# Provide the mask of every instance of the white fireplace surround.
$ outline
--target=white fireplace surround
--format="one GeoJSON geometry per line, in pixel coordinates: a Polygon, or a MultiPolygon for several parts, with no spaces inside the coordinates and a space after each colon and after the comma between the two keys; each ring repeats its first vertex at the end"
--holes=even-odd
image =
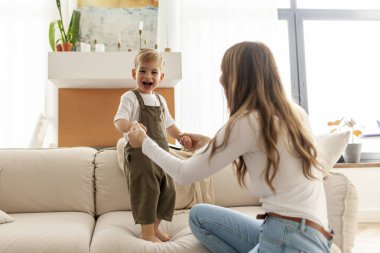
{"type": "MultiPolygon", "coordinates": [[[[131,71],[133,67],[134,58],[137,52],[49,52],[48,57],[48,79],[60,88],[131,88],[135,87],[135,82],[132,77],[131,71]]],[[[182,78],[181,52],[163,52],[162,54],[165,61],[165,79],[161,82],[160,87],[165,88],[173,88],[182,78]]]]}

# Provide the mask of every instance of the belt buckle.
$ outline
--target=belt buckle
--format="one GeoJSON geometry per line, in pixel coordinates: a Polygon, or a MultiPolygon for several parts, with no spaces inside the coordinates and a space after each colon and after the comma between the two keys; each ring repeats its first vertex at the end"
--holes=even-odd
{"type": "Polygon", "coordinates": [[[256,215],[256,219],[261,220],[263,220],[269,215],[266,213],[262,214],[258,214],[256,215]]]}

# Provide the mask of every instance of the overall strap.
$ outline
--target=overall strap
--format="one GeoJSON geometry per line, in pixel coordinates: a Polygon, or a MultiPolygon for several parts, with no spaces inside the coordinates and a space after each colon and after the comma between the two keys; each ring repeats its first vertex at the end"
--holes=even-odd
{"type": "Polygon", "coordinates": [[[158,99],[163,112],[165,115],[165,109],[159,95],[155,92],[154,93],[158,99]]]}
{"type": "Polygon", "coordinates": [[[143,110],[145,109],[145,105],[143,99],[139,93],[139,92],[134,89],[130,90],[135,94],[137,98],[141,109],[143,110]]]}

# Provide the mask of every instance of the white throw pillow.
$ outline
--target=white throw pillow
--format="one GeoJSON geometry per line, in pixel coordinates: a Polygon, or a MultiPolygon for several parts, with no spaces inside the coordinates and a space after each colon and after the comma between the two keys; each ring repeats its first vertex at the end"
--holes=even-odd
{"type": "Polygon", "coordinates": [[[13,222],[14,220],[13,218],[4,212],[0,210],[0,224],[4,224],[6,223],[13,222]]]}
{"type": "Polygon", "coordinates": [[[37,122],[37,123],[35,127],[34,132],[29,144],[28,148],[42,148],[43,146],[47,128],[48,124],[48,119],[44,116],[41,113],[40,115],[37,122]]]}
{"type": "Polygon", "coordinates": [[[329,172],[340,158],[347,146],[349,140],[350,134],[349,130],[344,132],[339,132],[329,133],[318,135],[316,137],[318,151],[318,155],[319,161],[324,169],[329,172]]]}

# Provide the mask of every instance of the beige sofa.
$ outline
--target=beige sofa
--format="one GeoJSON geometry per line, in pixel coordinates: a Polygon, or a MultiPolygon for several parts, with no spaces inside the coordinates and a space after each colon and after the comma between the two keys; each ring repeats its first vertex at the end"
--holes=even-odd
{"type": "MultiPolygon", "coordinates": [[[[76,148],[42,149],[0,149],[0,209],[10,215],[15,221],[0,225],[0,253],[88,253],[112,253],[131,252],[200,253],[209,251],[200,244],[192,234],[188,226],[188,209],[182,209],[203,199],[194,194],[195,186],[178,187],[178,194],[175,217],[171,223],[163,222],[162,229],[173,236],[170,242],[155,244],[138,239],[140,226],[135,225],[130,210],[129,196],[125,177],[118,166],[116,150],[108,149],[98,151],[91,148],[80,147],[76,148]]],[[[351,252],[355,234],[358,202],[355,188],[347,178],[340,174],[331,174],[325,180],[329,217],[329,221],[336,233],[334,248],[333,252],[351,252]]],[[[250,195],[248,191],[239,187],[230,166],[212,177],[212,187],[215,204],[235,209],[252,216],[262,212],[259,201],[250,195]]]]}

